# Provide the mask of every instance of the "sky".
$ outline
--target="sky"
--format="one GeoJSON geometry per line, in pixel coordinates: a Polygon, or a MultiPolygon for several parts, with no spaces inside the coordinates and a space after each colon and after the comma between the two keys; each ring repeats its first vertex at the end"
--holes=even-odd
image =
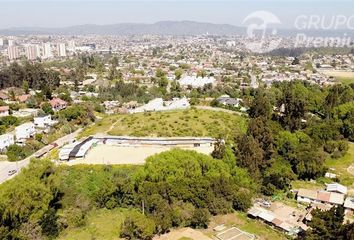
{"type": "Polygon", "coordinates": [[[291,0],[219,0],[193,0],[189,1],[185,0],[91,0],[39,0],[35,1],[31,0],[0,0],[0,29],[15,27],[61,27],[86,24],[96,24],[137,23],[153,23],[158,21],[173,20],[187,20],[214,23],[223,23],[241,26],[245,17],[255,11],[263,10],[271,12],[280,19],[283,28],[290,28],[294,27],[294,23],[297,16],[302,15],[320,15],[321,17],[329,19],[335,16],[342,15],[349,17],[354,15],[354,0],[303,0],[299,1],[291,0]]]}

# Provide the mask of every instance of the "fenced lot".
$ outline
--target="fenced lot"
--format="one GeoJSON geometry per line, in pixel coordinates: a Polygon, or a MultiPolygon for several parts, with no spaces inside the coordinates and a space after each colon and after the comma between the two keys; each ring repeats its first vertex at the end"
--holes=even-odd
{"type": "Polygon", "coordinates": [[[224,240],[248,240],[255,239],[255,236],[251,234],[245,232],[235,227],[233,227],[220,233],[216,235],[217,239],[224,240]]]}
{"type": "MultiPolygon", "coordinates": [[[[172,147],[148,146],[125,146],[103,145],[97,145],[90,150],[85,158],[81,159],[78,159],[65,163],[69,165],[86,164],[99,164],[122,165],[137,165],[145,163],[145,159],[152,155],[167,151],[172,149],[172,147]]],[[[190,150],[194,150],[200,153],[209,154],[213,151],[213,147],[205,147],[201,146],[203,147],[184,148],[190,150]]]]}

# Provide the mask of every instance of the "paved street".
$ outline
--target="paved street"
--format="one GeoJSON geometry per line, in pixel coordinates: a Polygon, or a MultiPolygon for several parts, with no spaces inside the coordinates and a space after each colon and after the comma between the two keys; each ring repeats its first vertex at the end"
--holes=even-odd
{"type": "MultiPolygon", "coordinates": [[[[34,157],[34,154],[21,161],[16,162],[0,161],[0,184],[13,177],[18,174],[21,170],[22,168],[26,167],[30,163],[30,159],[34,157]],[[17,170],[17,173],[11,176],[7,175],[10,170],[17,170]]],[[[60,138],[54,142],[59,146],[57,147],[61,147],[64,145],[69,142],[72,142],[78,135],[82,130],[83,129],[79,129],[74,132],[61,138],[60,138]]]]}

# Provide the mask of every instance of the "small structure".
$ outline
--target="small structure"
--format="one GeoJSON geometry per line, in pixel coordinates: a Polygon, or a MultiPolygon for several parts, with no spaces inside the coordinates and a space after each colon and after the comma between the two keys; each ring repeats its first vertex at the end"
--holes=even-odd
{"type": "Polygon", "coordinates": [[[48,116],[38,117],[34,118],[34,123],[37,128],[47,128],[52,126],[56,124],[57,122],[58,121],[53,121],[51,117],[51,115],[46,115],[48,116]]]}
{"type": "Polygon", "coordinates": [[[219,103],[225,106],[235,107],[237,107],[235,108],[240,107],[240,103],[242,102],[242,99],[236,99],[229,97],[231,96],[225,95],[221,95],[223,96],[220,96],[217,100],[219,103]]]}
{"type": "Polygon", "coordinates": [[[309,204],[312,203],[318,203],[334,205],[343,205],[344,201],[344,194],[334,192],[322,191],[311,190],[303,189],[299,189],[298,193],[297,194],[297,201],[309,204]]]}
{"type": "Polygon", "coordinates": [[[31,96],[30,94],[24,94],[26,95],[21,95],[16,97],[17,101],[21,103],[24,103],[28,101],[31,96]]]}
{"type": "Polygon", "coordinates": [[[15,137],[11,134],[5,134],[0,136],[0,151],[3,152],[11,145],[15,143],[14,138],[15,137]]]}
{"type": "Polygon", "coordinates": [[[276,227],[276,228],[285,232],[290,235],[296,235],[302,230],[301,227],[293,225],[276,217],[274,213],[265,209],[258,207],[253,207],[248,211],[248,215],[253,218],[258,218],[272,226],[276,227]]]}
{"type": "Polygon", "coordinates": [[[179,80],[180,85],[184,87],[192,86],[190,87],[195,88],[206,86],[204,85],[210,84],[214,85],[216,81],[217,80],[213,77],[199,77],[191,76],[187,76],[179,80]]]}
{"type": "Polygon", "coordinates": [[[347,187],[342,185],[338,183],[333,183],[331,184],[327,184],[326,189],[326,191],[330,192],[334,192],[343,194],[347,194],[347,187]]]}
{"type": "Polygon", "coordinates": [[[170,101],[165,101],[161,98],[157,98],[152,100],[146,104],[140,107],[130,110],[130,113],[155,112],[153,111],[162,111],[177,110],[188,109],[190,106],[188,99],[186,97],[179,99],[180,98],[175,98],[170,101]]]}
{"type": "Polygon", "coordinates": [[[0,106],[0,117],[9,116],[9,106],[0,106]]]}
{"type": "Polygon", "coordinates": [[[344,203],[345,212],[348,213],[350,212],[354,213],[354,197],[347,197],[344,203]]]}
{"type": "Polygon", "coordinates": [[[50,103],[53,110],[55,111],[59,111],[66,108],[67,106],[67,102],[59,98],[54,98],[48,103],[50,103]]]}
{"type": "Polygon", "coordinates": [[[35,129],[35,124],[33,123],[25,123],[15,128],[16,134],[16,141],[18,142],[22,142],[29,138],[33,137],[36,132],[35,129]]]}

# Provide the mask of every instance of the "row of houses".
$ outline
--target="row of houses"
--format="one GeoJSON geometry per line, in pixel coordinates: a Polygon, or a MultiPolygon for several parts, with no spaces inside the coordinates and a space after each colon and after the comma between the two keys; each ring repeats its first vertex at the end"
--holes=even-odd
{"type": "Polygon", "coordinates": [[[25,123],[20,125],[15,128],[15,134],[5,134],[0,136],[0,150],[1,152],[5,151],[8,147],[16,142],[19,143],[23,143],[28,139],[32,138],[37,132],[37,128],[39,131],[43,131],[57,123],[57,121],[52,120],[51,115],[46,115],[48,116],[39,117],[35,117],[33,123],[31,122],[25,123]]]}
{"type": "Polygon", "coordinates": [[[344,206],[346,213],[350,212],[354,212],[354,197],[346,196],[347,192],[347,187],[344,186],[338,183],[333,183],[328,185],[327,183],[326,190],[317,190],[299,189],[297,193],[297,201],[302,203],[309,204],[314,204],[319,205],[319,204],[331,206],[344,206]]]}

